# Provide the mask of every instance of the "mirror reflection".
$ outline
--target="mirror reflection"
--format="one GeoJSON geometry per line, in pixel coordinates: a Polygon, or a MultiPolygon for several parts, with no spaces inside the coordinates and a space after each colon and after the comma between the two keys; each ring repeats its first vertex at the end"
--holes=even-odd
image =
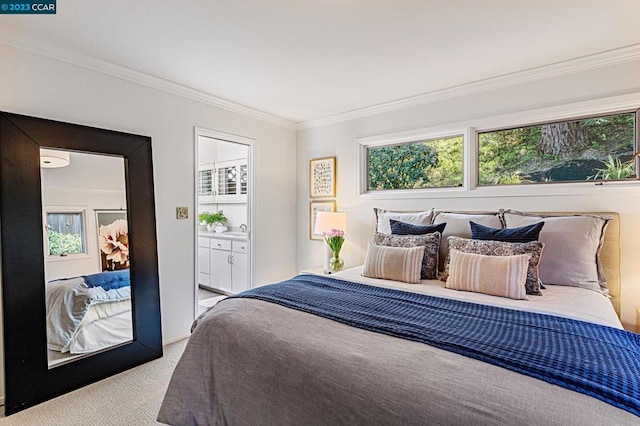
{"type": "Polygon", "coordinates": [[[126,202],[124,159],[120,157],[41,148],[41,178],[46,300],[47,336],[49,369],[130,341],[133,337],[129,268],[130,264],[126,202]]]}

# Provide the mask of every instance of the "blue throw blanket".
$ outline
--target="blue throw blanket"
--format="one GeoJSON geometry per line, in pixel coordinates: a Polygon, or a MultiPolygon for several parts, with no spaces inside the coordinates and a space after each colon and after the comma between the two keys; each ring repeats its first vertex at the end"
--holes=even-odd
{"type": "Polygon", "coordinates": [[[554,316],[472,303],[349,282],[327,277],[311,275],[300,275],[288,281],[261,287],[238,294],[234,298],[255,298],[310,313],[363,329],[420,342],[492,364],[588,395],[640,416],[640,335],[606,326],[554,316]]]}
{"type": "Polygon", "coordinates": [[[122,269],[124,270],[112,271],[107,271],[95,274],[83,276],[85,283],[90,287],[102,287],[105,291],[117,289],[124,287],[130,286],[130,276],[129,269],[122,269]]]}

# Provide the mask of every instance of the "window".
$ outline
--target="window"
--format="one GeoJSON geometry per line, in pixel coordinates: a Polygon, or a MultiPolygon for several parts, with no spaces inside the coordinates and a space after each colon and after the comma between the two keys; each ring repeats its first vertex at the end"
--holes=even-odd
{"type": "Polygon", "coordinates": [[[457,135],[439,139],[422,140],[399,144],[370,146],[366,147],[366,191],[409,189],[458,187],[463,185],[463,135],[457,135]]]}
{"type": "Polygon", "coordinates": [[[48,255],[64,257],[70,255],[86,253],[86,244],[84,220],[84,211],[79,212],[46,212],[47,245],[48,255]]]}
{"type": "Polygon", "coordinates": [[[478,132],[478,185],[530,184],[535,183],[635,179],[637,175],[635,159],[637,132],[637,113],[633,111],[592,117],[513,128],[482,132],[478,132]]]}

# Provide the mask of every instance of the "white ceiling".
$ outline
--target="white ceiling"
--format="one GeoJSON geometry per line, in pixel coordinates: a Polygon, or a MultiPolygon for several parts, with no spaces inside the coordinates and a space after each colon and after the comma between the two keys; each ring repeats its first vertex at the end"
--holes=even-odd
{"type": "Polygon", "coordinates": [[[42,44],[115,64],[169,81],[295,122],[304,122],[468,83],[640,43],[640,0],[222,0],[112,0],[65,0],[57,2],[57,15],[0,15],[0,39],[42,44]]]}

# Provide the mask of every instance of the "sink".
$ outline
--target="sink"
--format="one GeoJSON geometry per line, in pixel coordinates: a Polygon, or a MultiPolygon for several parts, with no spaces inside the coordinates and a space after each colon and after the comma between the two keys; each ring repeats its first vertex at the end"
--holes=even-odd
{"type": "Polygon", "coordinates": [[[247,233],[246,232],[236,231],[229,231],[227,232],[221,233],[221,235],[233,236],[246,237],[247,237],[247,233]]]}

